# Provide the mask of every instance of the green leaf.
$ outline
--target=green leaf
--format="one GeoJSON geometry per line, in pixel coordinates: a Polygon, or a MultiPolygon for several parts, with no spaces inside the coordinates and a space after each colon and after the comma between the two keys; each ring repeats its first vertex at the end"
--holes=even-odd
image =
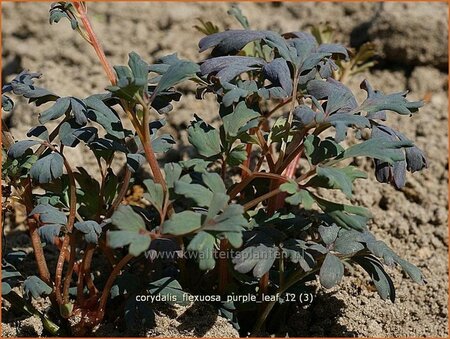
{"type": "Polygon", "coordinates": [[[414,265],[403,259],[397,257],[396,261],[403,269],[412,280],[417,283],[423,285],[425,282],[422,274],[420,270],[414,265]]]}
{"type": "Polygon", "coordinates": [[[334,250],[344,255],[354,254],[364,249],[366,247],[363,245],[362,232],[351,229],[340,229],[338,236],[334,244],[334,250]]]}
{"type": "Polygon", "coordinates": [[[136,52],[132,52],[130,53],[129,54],[129,59],[128,64],[130,68],[134,78],[134,82],[135,84],[143,87],[146,86],[148,78],[148,65],[136,52]]]}
{"type": "Polygon", "coordinates": [[[291,205],[296,206],[301,205],[307,210],[311,210],[314,200],[309,191],[301,188],[298,185],[295,181],[290,181],[283,184],[279,187],[283,192],[287,192],[290,196],[286,197],[285,201],[291,205]]]}
{"type": "Polygon", "coordinates": [[[129,57],[128,66],[115,66],[113,67],[117,75],[117,85],[105,88],[118,96],[127,100],[131,101],[135,100],[135,95],[138,93],[146,92],[148,79],[148,65],[136,52],[130,52],[129,57]]]}
{"type": "Polygon", "coordinates": [[[170,219],[165,221],[162,226],[163,232],[166,234],[181,235],[190,233],[200,228],[202,224],[202,215],[198,213],[191,211],[181,211],[183,212],[173,214],[170,219]]]}
{"type": "Polygon", "coordinates": [[[131,206],[127,205],[120,205],[114,213],[111,218],[112,224],[122,230],[138,232],[140,230],[145,230],[145,223],[142,217],[133,210],[131,206]]]}
{"type": "Polygon", "coordinates": [[[199,267],[202,270],[212,270],[215,266],[215,262],[213,253],[215,246],[216,241],[213,235],[203,231],[202,231],[195,235],[195,236],[190,242],[187,248],[188,251],[193,251],[198,253],[198,257],[199,267]]]}
{"type": "Polygon", "coordinates": [[[243,14],[240,8],[236,5],[232,5],[230,9],[226,12],[230,15],[236,18],[240,24],[241,24],[244,29],[249,29],[249,23],[248,18],[244,15],[243,14]]]}
{"type": "Polygon", "coordinates": [[[324,261],[320,269],[319,278],[320,276],[320,282],[322,286],[328,289],[333,287],[339,283],[342,279],[344,275],[344,266],[340,259],[331,253],[327,253],[324,261]]]}
{"type": "Polygon", "coordinates": [[[246,106],[245,102],[241,101],[235,108],[233,112],[222,117],[224,130],[226,134],[232,137],[236,137],[239,134],[247,130],[246,126],[248,122],[254,119],[259,117],[260,115],[259,113],[251,109],[246,106]]]}
{"type": "Polygon", "coordinates": [[[370,212],[365,208],[357,206],[342,204],[337,203],[325,200],[314,195],[314,198],[321,209],[327,214],[335,221],[338,226],[345,228],[352,228],[358,230],[363,230],[371,216],[370,212]]]}
{"type": "Polygon", "coordinates": [[[317,172],[317,176],[313,177],[308,183],[309,186],[316,187],[324,187],[332,189],[340,189],[348,198],[352,198],[352,193],[353,181],[359,178],[367,178],[367,174],[359,170],[353,166],[349,166],[344,168],[328,167],[322,167],[318,166],[316,170],[317,172]]]}
{"type": "Polygon", "coordinates": [[[365,128],[363,127],[369,128],[370,124],[369,120],[365,117],[359,115],[355,115],[342,113],[340,114],[334,114],[329,117],[326,121],[330,123],[331,125],[335,127],[336,131],[335,141],[340,142],[344,140],[346,136],[347,132],[347,128],[352,127],[350,126],[355,126],[359,128],[365,128]]]}
{"type": "Polygon", "coordinates": [[[318,137],[314,135],[310,135],[306,137],[304,142],[305,148],[305,153],[310,163],[314,165],[318,164],[328,159],[336,157],[344,151],[343,147],[338,144],[334,141],[328,138],[322,140],[318,137]]]}
{"type": "Polygon", "coordinates": [[[1,292],[2,296],[5,295],[9,294],[10,293],[12,289],[10,285],[8,283],[4,282],[2,282],[1,288],[1,292]]]}
{"type": "Polygon", "coordinates": [[[404,154],[396,151],[401,148],[414,146],[409,140],[396,141],[392,141],[385,138],[372,138],[361,143],[354,145],[350,147],[340,154],[337,158],[341,160],[354,157],[363,156],[378,159],[384,162],[388,162],[389,164],[393,164],[394,162],[399,161],[405,160],[404,154]]]}
{"type": "Polygon", "coordinates": [[[224,183],[222,179],[219,174],[215,173],[208,172],[202,174],[202,179],[204,183],[212,192],[217,193],[226,193],[226,188],[224,183]]]}
{"type": "Polygon", "coordinates": [[[146,235],[140,235],[136,236],[130,244],[129,249],[129,254],[130,254],[136,257],[138,256],[149,248],[151,241],[150,237],[146,235]]]}
{"type": "Polygon", "coordinates": [[[193,62],[180,60],[180,61],[170,66],[167,70],[162,76],[153,94],[154,96],[161,92],[166,90],[182,81],[187,79],[196,77],[196,73],[200,71],[199,65],[193,62]]]}
{"type": "Polygon", "coordinates": [[[12,99],[6,95],[2,94],[2,109],[6,112],[10,112],[12,111],[14,107],[14,103],[12,99]]]}
{"type": "Polygon", "coordinates": [[[213,195],[209,205],[208,213],[206,218],[208,219],[212,219],[213,218],[223,210],[228,204],[229,196],[223,193],[213,193],[213,195]]]}
{"type": "Polygon", "coordinates": [[[207,124],[201,119],[197,116],[195,116],[195,120],[191,122],[191,126],[188,127],[188,139],[191,144],[195,147],[198,153],[202,156],[209,158],[214,157],[220,155],[221,151],[221,145],[219,132],[211,126],[207,124]]]}
{"type": "Polygon", "coordinates": [[[175,193],[185,196],[187,198],[194,200],[197,205],[203,207],[208,206],[212,198],[213,194],[210,190],[199,184],[194,184],[185,182],[180,180],[175,183],[174,187],[175,193]]]}
{"type": "Polygon", "coordinates": [[[173,188],[176,181],[178,181],[180,177],[182,172],[182,168],[179,164],[175,163],[168,163],[164,165],[164,169],[165,177],[167,185],[169,188],[173,188]]]}
{"type": "Polygon", "coordinates": [[[239,144],[231,150],[226,158],[226,160],[227,164],[234,167],[234,166],[238,166],[246,161],[247,157],[247,155],[246,146],[243,144],[239,144]]]}
{"type": "Polygon", "coordinates": [[[144,193],[144,198],[148,200],[157,210],[161,211],[163,206],[164,200],[164,193],[163,189],[161,185],[156,183],[152,180],[151,179],[147,179],[143,181],[144,186],[148,189],[146,193],[144,193]]]}
{"type": "Polygon", "coordinates": [[[159,295],[166,299],[169,304],[174,305],[176,304],[181,305],[188,305],[189,301],[186,297],[187,293],[183,291],[182,287],[176,279],[168,277],[167,277],[151,282],[149,285],[148,292],[152,295],[159,295]]]}
{"type": "MultiPolygon", "coordinates": [[[[205,223],[203,229],[216,232],[242,232],[243,227],[247,225],[247,220],[243,215],[244,211],[243,206],[235,204],[226,206],[222,214],[218,215],[212,219],[208,219],[205,223]]],[[[218,209],[219,204],[223,202],[223,197],[218,196],[216,201],[213,203],[218,204],[210,207],[215,211],[218,209]]],[[[211,213],[207,213],[210,215],[211,213]]]]}
{"type": "Polygon", "coordinates": [[[36,137],[40,139],[45,141],[49,141],[49,135],[48,131],[46,127],[42,125],[38,125],[38,126],[33,127],[26,133],[27,137],[36,137]]]}
{"type": "Polygon", "coordinates": [[[323,241],[326,245],[328,245],[334,242],[337,238],[340,228],[335,224],[331,224],[333,225],[320,225],[318,228],[319,234],[320,234],[323,241]]]}
{"type": "Polygon", "coordinates": [[[30,176],[34,179],[41,183],[48,183],[62,176],[63,172],[63,168],[64,162],[63,157],[59,153],[53,152],[46,155],[37,160],[31,168],[30,172],[30,176]]]}
{"type": "Polygon", "coordinates": [[[151,241],[150,237],[144,234],[140,234],[135,231],[107,231],[107,242],[109,247],[114,248],[120,248],[130,244],[128,253],[136,257],[138,256],[149,248],[151,241]]]}

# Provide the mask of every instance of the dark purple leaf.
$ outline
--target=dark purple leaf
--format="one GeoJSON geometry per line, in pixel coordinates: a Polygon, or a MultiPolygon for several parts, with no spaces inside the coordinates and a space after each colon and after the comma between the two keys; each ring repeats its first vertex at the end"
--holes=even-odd
{"type": "Polygon", "coordinates": [[[214,46],[213,52],[212,50],[211,55],[216,56],[221,56],[230,54],[234,54],[243,48],[244,46],[253,41],[262,39],[267,36],[268,32],[264,31],[240,30],[230,30],[222,32],[216,33],[207,36],[201,39],[199,43],[200,53],[214,46]]]}
{"type": "Polygon", "coordinates": [[[214,75],[223,82],[228,82],[230,81],[240,74],[249,71],[258,69],[265,64],[264,60],[260,58],[251,57],[233,56],[223,56],[205,60],[200,66],[200,70],[202,75],[208,75],[212,73],[217,73],[214,75]]]}
{"type": "Polygon", "coordinates": [[[346,113],[351,111],[357,107],[357,103],[355,98],[352,92],[344,85],[338,81],[332,78],[328,78],[326,81],[318,80],[312,80],[307,83],[307,89],[308,93],[316,98],[316,99],[321,100],[327,99],[326,110],[324,111],[328,114],[337,113],[346,113]]]}

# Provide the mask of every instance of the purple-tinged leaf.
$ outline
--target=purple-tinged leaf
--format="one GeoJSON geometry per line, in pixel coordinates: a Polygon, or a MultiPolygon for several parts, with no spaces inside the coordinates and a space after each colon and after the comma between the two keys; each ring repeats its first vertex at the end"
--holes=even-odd
{"type": "Polygon", "coordinates": [[[335,44],[325,43],[323,44],[322,44],[317,48],[317,52],[321,53],[325,53],[338,54],[343,55],[347,60],[349,57],[348,52],[346,48],[343,46],[339,44],[335,44]]]}
{"type": "Polygon", "coordinates": [[[237,30],[230,30],[222,32],[216,33],[207,36],[201,39],[199,43],[200,53],[214,46],[213,52],[212,50],[211,55],[216,56],[221,56],[230,54],[234,54],[243,48],[244,46],[253,41],[262,39],[266,37],[268,33],[267,31],[238,30],[237,30]]]}
{"type": "Polygon", "coordinates": [[[289,96],[292,92],[292,84],[291,73],[288,65],[285,59],[281,58],[277,58],[272,61],[264,66],[262,70],[265,78],[272,82],[276,86],[281,86],[289,96]]]}
{"type": "Polygon", "coordinates": [[[364,80],[359,87],[367,91],[368,97],[356,111],[361,112],[373,113],[385,110],[393,111],[403,115],[409,115],[419,110],[419,108],[423,106],[423,101],[419,101],[411,102],[406,99],[407,92],[402,92],[385,95],[382,91],[373,90],[371,86],[367,80],[364,80]]]}
{"type": "MultiPolygon", "coordinates": [[[[396,161],[391,164],[388,163],[379,159],[374,159],[375,167],[375,174],[376,178],[379,182],[386,183],[391,183],[397,188],[401,188],[405,186],[406,180],[406,162],[403,158],[403,160],[396,161]]],[[[371,138],[380,138],[394,142],[399,140],[396,136],[394,131],[388,127],[383,125],[373,125],[371,138]]],[[[400,149],[396,150],[392,150],[400,157],[405,157],[405,153],[400,149]]],[[[403,141],[409,141],[408,139],[403,141]]],[[[406,150],[410,149],[408,147],[406,150]]]]}
{"type": "Polygon", "coordinates": [[[307,83],[307,89],[308,93],[316,98],[316,99],[321,100],[327,99],[327,102],[325,111],[327,114],[340,113],[347,113],[351,111],[357,107],[357,103],[355,98],[351,90],[344,85],[338,81],[332,78],[328,78],[326,81],[318,80],[312,80],[307,83]]]}
{"type": "Polygon", "coordinates": [[[205,60],[200,67],[200,71],[202,75],[206,75],[215,74],[215,76],[223,82],[229,82],[242,73],[254,70],[258,70],[262,66],[266,64],[266,63],[263,59],[254,57],[230,56],[223,56],[205,60]]]}
{"type": "Polygon", "coordinates": [[[84,126],[87,122],[88,121],[87,116],[87,108],[85,103],[81,100],[77,98],[71,97],[70,100],[71,106],[71,110],[76,122],[80,125],[84,126]]]}

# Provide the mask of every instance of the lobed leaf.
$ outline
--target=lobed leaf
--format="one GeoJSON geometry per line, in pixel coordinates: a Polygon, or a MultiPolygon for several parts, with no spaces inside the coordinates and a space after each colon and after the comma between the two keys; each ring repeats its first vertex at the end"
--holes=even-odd
{"type": "Polygon", "coordinates": [[[353,183],[356,179],[361,178],[367,178],[367,174],[359,170],[353,166],[348,166],[344,168],[330,167],[325,167],[317,166],[316,171],[317,175],[311,179],[308,183],[309,186],[316,187],[324,187],[334,189],[339,189],[349,198],[351,198],[352,194],[353,183]]]}
{"type": "Polygon", "coordinates": [[[23,285],[24,287],[24,291],[28,299],[30,294],[35,299],[37,299],[41,297],[41,296],[48,295],[52,292],[52,288],[46,284],[46,283],[36,276],[31,276],[27,278],[26,278],[23,285]]]}
{"type": "Polygon", "coordinates": [[[221,153],[221,149],[220,136],[218,131],[211,126],[206,123],[200,118],[197,116],[195,116],[195,120],[191,122],[191,124],[188,128],[188,139],[190,143],[194,146],[200,155],[205,157],[210,158],[217,156],[221,153]]]}
{"type": "Polygon", "coordinates": [[[95,221],[91,220],[87,220],[89,221],[78,222],[74,224],[74,227],[78,230],[84,234],[85,241],[91,244],[97,244],[98,242],[98,238],[101,234],[102,233],[102,229],[100,225],[95,221]]]}
{"type": "Polygon", "coordinates": [[[63,172],[63,168],[64,162],[63,157],[59,153],[53,152],[44,156],[37,160],[31,168],[30,172],[30,176],[34,179],[41,183],[49,183],[58,178],[62,176],[63,172]]]}
{"type": "Polygon", "coordinates": [[[371,86],[367,80],[364,80],[359,87],[367,91],[368,96],[366,100],[355,110],[359,112],[363,111],[369,114],[372,114],[380,111],[387,110],[393,111],[403,115],[409,115],[419,110],[419,108],[423,106],[423,101],[419,101],[411,102],[406,99],[407,92],[393,93],[394,94],[384,95],[381,91],[373,90],[371,86]]]}

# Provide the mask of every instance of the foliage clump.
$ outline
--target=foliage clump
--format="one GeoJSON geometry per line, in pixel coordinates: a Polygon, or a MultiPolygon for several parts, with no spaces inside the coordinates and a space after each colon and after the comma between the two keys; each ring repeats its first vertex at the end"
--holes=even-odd
{"type": "Polygon", "coordinates": [[[4,253],[2,271],[2,295],[15,306],[42,318],[47,331],[53,334],[86,334],[105,319],[124,318],[129,329],[152,323],[153,315],[152,304],[135,301],[140,294],[163,295],[169,303],[185,303],[188,295],[218,294],[225,298],[215,303],[219,312],[245,333],[258,333],[269,319],[270,331],[277,331],[282,322],[282,314],[295,303],[285,296],[307,292],[309,282],[318,277],[321,285],[328,289],[338,285],[349,268],[358,266],[368,273],[382,299],[395,300],[395,286],[383,267],[397,265],[417,283],[423,283],[422,274],[415,266],[401,258],[382,241],[376,239],[369,230],[370,212],[352,201],[353,185],[368,177],[352,160],[359,157],[373,159],[376,180],[402,188],[405,184],[407,171],[416,172],[428,166],[422,151],[400,132],[386,125],[384,121],[391,112],[409,116],[417,112],[423,103],[406,100],[407,92],[387,94],[375,89],[365,79],[360,86],[368,95],[361,103],[344,83],[345,79],[372,66],[373,49],[366,44],[356,53],[330,41],[329,30],[316,27],[312,32],[279,33],[253,30],[238,8],[229,11],[243,25],[242,29],[222,31],[212,23],[200,21],[198,29],[206,35],[199,43],[200,52],[208,52],[206,59],[199,63],[181,59],[175,54],[162,57],[156,64],[149,64],[134,52],[129,54],[128,65],[110,67],[89,22],[85,4],[53,3],[50,13],[51,24],[66,16],[72,25],[94,48],[111,83],[104,93],[93,94],[85,98],[62,97],[37,85],[40,74],[24,71],[2,88],[2,109],[9,112],[15,107],[11,95],[27,97],[30,105],[45,106],[39,115],[39,124],[30,129],[26,140],[3,142],[2,175],[4,204],[14,198],[26,206],[28,226],[38,267],[37,275],[24,277],[17,270],[26,254],[16,252],[4,253]],[[186,80],[197,84],[197,99],[213,96],[217,103],[219,124],[213,126],[204,120],[211,112],[197,112],[186,131],[196,156],[178,162],[165,162],[163,155],[178,143],[172,136],[161,132],[167,114],[176,114],[174,103],[183,99],[176,86],[186,80]],[[66,149],[85,145],[98,162],[98,173],[91,173],[68,157],[66,149]],[[281,298],[261,303],[227,302],[225,296],[234,294],[273,295],[279,293],[281,298]],[[29,303],[29,298],[48,297],[54,309],[43,314],[29,303]],[[137,201],[126,197],[132,185],[140,185],[142,192],[137,201]],[[56,263],[47,263],[51,248],[59,253],[56,263]],[[342,198],[331,199],[326,190],[343,192],[342,198]],[[21,283],[24,291],[23,299],[12,289],[21,283]],[[147,165],[152,176],[145,178],[140,174],[147,165]],[[132,123],[133,129],[125,129],[124,118],[132,123]],[[112,169],[118,163],[124,168],[118,173],[112,169]]]}

